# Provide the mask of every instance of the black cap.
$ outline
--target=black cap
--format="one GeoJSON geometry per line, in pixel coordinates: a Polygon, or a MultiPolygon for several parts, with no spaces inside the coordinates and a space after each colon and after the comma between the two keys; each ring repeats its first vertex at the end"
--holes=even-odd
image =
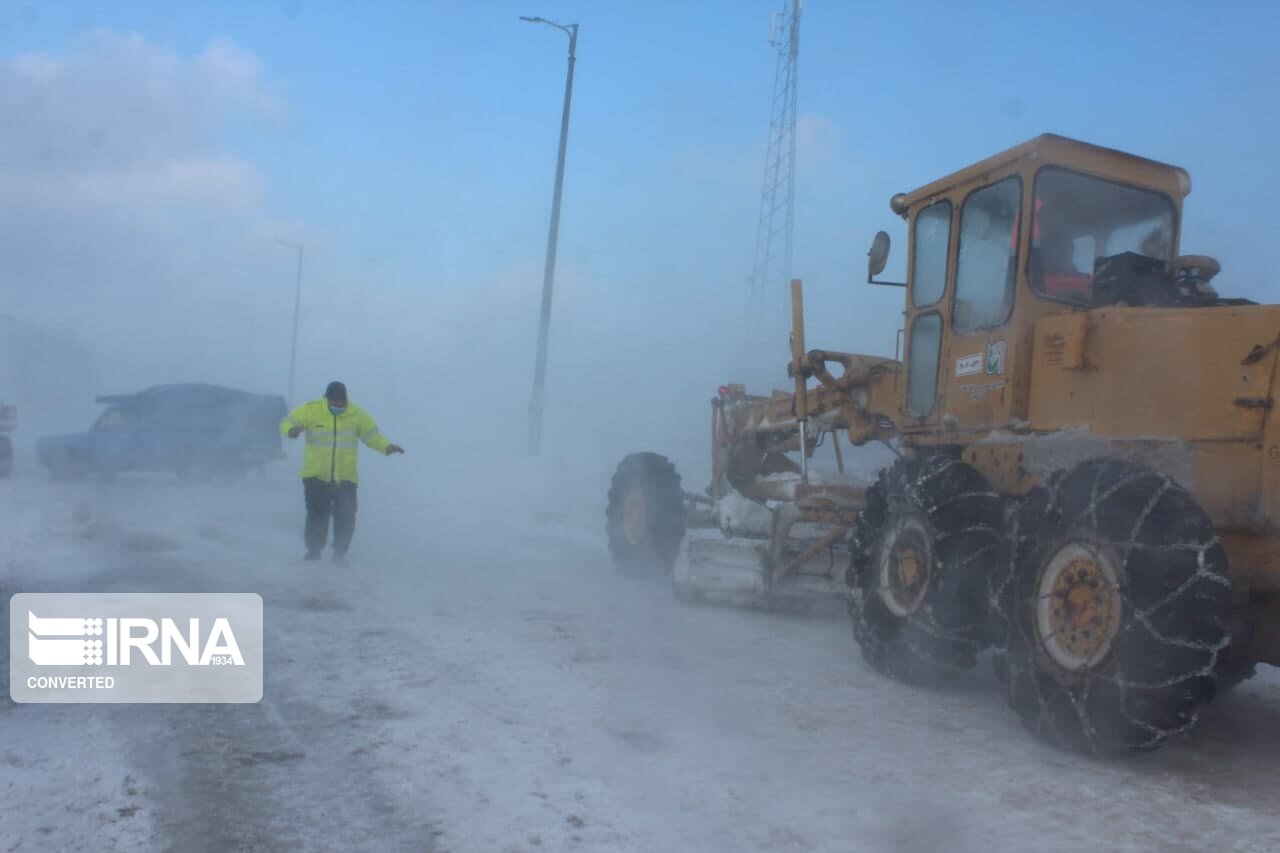
{"type": "Polygon", "coordinates": [[[347,391],[346,387],[342,382],[334,381],[329,383],[324,394],[326,399],[334,402],[343,403],[347,403],[347,391]]]}

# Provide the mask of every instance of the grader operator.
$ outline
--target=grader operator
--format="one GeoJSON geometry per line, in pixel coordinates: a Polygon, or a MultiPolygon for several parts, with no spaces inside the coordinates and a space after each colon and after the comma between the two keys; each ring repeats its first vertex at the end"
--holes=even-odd
{"type": "MultiPolygon", "coordinates": [[[[974,665],[989,650],[1011,707],[1032,731],[1056,744],[1097,753],[1153,748],[1193,726],[1203,705],[1252,672],[1255,662],[1280,663],[1280,427],[1273,415],[1280,350],[1280,307],[1220,297],[1211,283],[1220,266],[1210,257],[1180,254],[1179,234],[1190,177],[1180,168],[1062,137],[1046,134],[891,201],[908,230],[902,360],[805,348],[800,281],[792,281],[791,391],[757,397],[729,384],[712,400],[712,472],[706,494],[686,494],[670,461],[655,453],[632,454],[618,464],[608,497],[607,534],[615,561],[626,570],[667,572],[680,594],[754,604],[833,594],[847,600],[855,638],[868,664],[890,677],[916,682],[974,665]],[[883,442],[897,457],[871,482],[810,471],[809,457],[826,438],[855,446],[883,442]]],[[[890,246],[881,231],[869,251],[869,282],[879,284],[890,246]]]]}

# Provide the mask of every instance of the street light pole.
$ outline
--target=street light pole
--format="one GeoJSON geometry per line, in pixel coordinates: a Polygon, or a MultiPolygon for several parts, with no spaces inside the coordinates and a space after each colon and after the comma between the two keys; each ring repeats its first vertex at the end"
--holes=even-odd
{"type": "Polygon", "coordinates": [[[545,265],[533,392],[530,408],[529,451],[534,456],[540,454],[542,429],[548,339],[564,169],[578,29],[578,24],[561,25],[542,18],[520,16],[522,21],[547,24],[561,30],[569,36],[568,62],[551,217],[545,265]]]}
{"type": "Polygon", "coordinates": [[[294,400],[296,360],[302,276],[303,254],[303,245],[283,240],[277,240],[280,244],[296,250],[297,254],[295,300],[289,373],[287,404],[291,410],[294,400]]]}

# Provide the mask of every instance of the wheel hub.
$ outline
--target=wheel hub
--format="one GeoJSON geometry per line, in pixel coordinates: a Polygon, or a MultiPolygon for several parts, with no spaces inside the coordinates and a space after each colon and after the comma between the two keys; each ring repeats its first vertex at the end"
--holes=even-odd
{"type": "Polygon", "coordinates": [[[919,519],[909,518],[899,522],[889,535],[881,558],[879,592],[886,607],[897,616],[904,617],[915,611],[923,601],[933,573],[933,556],[928,531],[919,519]]]}
{"type": "Polygon", "coordinates": [[[644,541],[648,520],[647,504],[643,493],[639,491],[633,491],[626,496],[623,508],[623,532],[629,544],[633,546],[638,546],[644,541]]]}
{"type": "Polygon", "coordinates": [[[1086,542],[1071,542],[1057,551],[1047,565],[1040,579],[1036,610],[1037,631],[1044,649],[1053,661],[1069,671],[1077,671],[1095,665],[1105,657],[1121,627],[1123,606],[1119,580],[1118,559],[1108,550],[1086,542]]]}

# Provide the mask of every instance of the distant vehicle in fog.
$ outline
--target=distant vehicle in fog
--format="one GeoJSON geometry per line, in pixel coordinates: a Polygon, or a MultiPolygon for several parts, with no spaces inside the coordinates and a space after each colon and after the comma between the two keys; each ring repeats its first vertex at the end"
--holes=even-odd
{"type": "Polygon", "coordinates": [[[13,464],[13,445],[10,435],[16,427],[17,407],[0,402],[0,478],[5,478],[11,475],[13,464]]]}
{"type": "Polygon", "coordinates": [[[133,394],[100,396],[95,401],[108,406],[88,431],[42,437],[36,443],[37,460],[57,479],[96,474],[108,476],[126,472],[172,472],[184,479],[235,479],[254,469],[261,473],[268,462],[285,457],[279,423],[288,414],[284,398],[278,395],[258,394],[211,384],[186,383],[151,387],[133,394]]]}

